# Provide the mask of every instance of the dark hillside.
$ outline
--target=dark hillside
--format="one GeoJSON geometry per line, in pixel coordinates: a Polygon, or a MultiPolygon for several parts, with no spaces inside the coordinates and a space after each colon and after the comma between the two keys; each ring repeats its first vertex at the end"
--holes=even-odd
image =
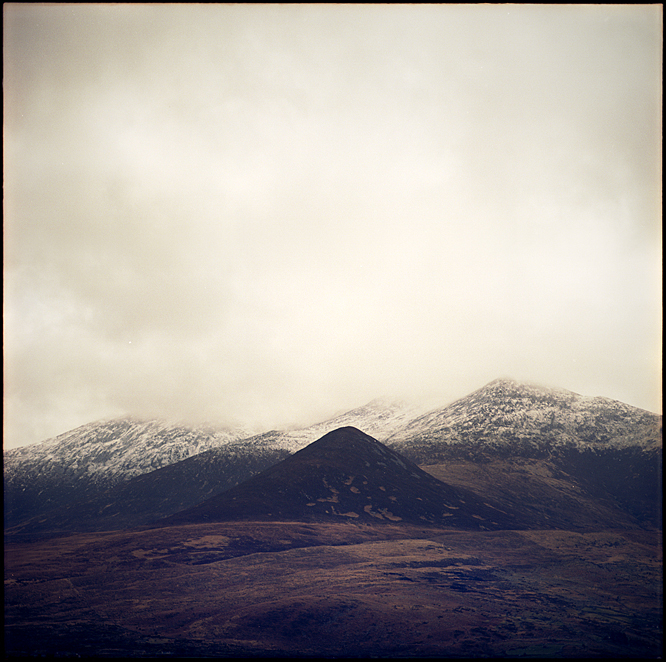
{"type": "Polygon", "coordinates": [[[195,507],[165,519],[161,524],[254,520],[314,521],[397,522],[446,526],[480,530],[489,529],[524,528],[529,523],[514,512],[508,512],[488,499],[481,499],[470,490],[451,486],[436,479],[402,456],[355,428],[345,427],[332,432],[286,459],[234,488],[195,507]]]}

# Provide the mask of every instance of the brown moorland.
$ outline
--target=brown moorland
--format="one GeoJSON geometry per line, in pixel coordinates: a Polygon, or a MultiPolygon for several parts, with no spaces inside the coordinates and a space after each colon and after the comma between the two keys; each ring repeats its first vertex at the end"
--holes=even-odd
{"type": "Polygon", "coordinates": [[[567,531],[563,530],[469,531],[391,523],[226,522],[76,535],[27,543],[8,542],[5,547],[6,655],[74,655],[104,657],[178,656],[207,657],[269,656],[402,657],[660,657],[662,649],[661,533],[639,530],[567,531]]]}

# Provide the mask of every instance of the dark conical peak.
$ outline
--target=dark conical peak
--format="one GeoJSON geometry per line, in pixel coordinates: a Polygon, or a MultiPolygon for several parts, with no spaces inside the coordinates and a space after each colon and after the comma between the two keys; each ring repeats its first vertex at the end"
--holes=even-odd
{"type": "Polygon", "coordinates": [[[406,522],[469,528],[504,528],[518,524],[514,517],[498,509],[466,490],[455,488],[438,480],[401,455],[354,427],[344,427],[332,431],[291,456],[222,494],[167,519],[164,523],[191,523],[209,521],[269,520],[298,521],[406,522]]]}
{"type": "Polygon", "coordinates": [[[310,444],[299,452],[310,449],[310,452],[318,452],[326,448],[342,450],[344,449],[363,448],[363,446],[369,444],[375,446],[381,444],[376,439],[356,428],[351,426],[347,426],[339,428],[328,433],[316,441],[310,444]]]}
{"type": "Polygon", "coordinates": [[[391,466],[398,466],[404,468],[410,464],[410,471],[422,471],[408,460],[369,435],[352,426],[346,426],[332,431],[299,451],[288,459],[287,465],[295,465],[299,463],[315,463],[319,466],[326,466],[348,471],[358,470],[362,467],[374,466],[378,463],[384,467],[388,461],[391,466]]]}
{"type": "Polygon", "coordinates": [[[323,442],[345,443],[356,440],[361,440],[372,443],[378,443],[376,439],[356,428],[352,426],[345,426],[332,431],[326,434],[313,444],[320,444],[323,442]]]}

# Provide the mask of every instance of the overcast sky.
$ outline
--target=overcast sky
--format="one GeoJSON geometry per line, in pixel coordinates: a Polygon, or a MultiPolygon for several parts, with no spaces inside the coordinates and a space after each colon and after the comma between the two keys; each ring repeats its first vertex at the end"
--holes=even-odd
{"type": "Polygon", "coordinates": [[[661,412],[661,5],[126,5],[64,5],[4,4],[4,383],[5,447],[40,441],[93,420],[128,413],[269,428],[311,424],[382,395],[447,404],[501,375],[614,399],[661,412]]]}

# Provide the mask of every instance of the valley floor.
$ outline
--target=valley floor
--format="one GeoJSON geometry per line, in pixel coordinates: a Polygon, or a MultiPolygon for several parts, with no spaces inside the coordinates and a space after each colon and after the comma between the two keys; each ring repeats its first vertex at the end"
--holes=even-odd
{"type": "Polygon", "coordinates": [[[5,656],[70,655],[105,657],[236,657],[240,656],[415,657],[463,658],[482,657],[660,657],[662,653],[662,563],[661,532],[634,530],[576,532],[557,530],[477,532],[392,525],[317,524],[244,522],[212,524],[76,535],[33,542],[5,543],[5,656]]]}

